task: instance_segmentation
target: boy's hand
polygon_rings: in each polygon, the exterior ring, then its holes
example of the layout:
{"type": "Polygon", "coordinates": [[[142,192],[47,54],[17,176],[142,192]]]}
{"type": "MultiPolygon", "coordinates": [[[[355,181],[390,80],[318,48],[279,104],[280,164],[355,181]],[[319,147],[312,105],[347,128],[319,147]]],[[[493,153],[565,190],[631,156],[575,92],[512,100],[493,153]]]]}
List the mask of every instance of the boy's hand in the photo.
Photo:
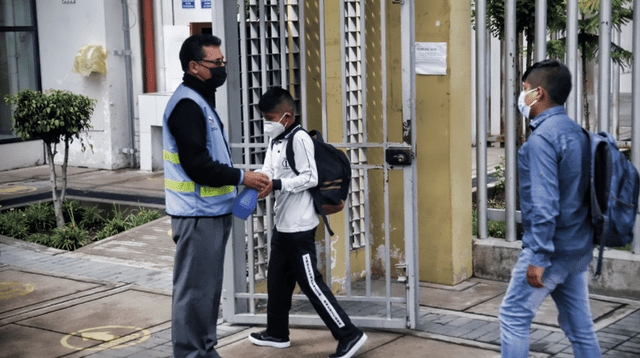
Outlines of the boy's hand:
{"type": "Polygon", "coordinates": [[[264,190],[271,182],[268,178],[268,176],[264,174],[256,172],[250,171],[244,172],[244,179],[242,184],[250,188],[260,191],[264,190]]]}
{"type": "Polygon", "coordinates": [[[262,190],[259,192],[258,199],[263,198],[267,196],[272,192],[273,188],[273,182],[271,181],[269,181],[268,185],[262,190]]]}

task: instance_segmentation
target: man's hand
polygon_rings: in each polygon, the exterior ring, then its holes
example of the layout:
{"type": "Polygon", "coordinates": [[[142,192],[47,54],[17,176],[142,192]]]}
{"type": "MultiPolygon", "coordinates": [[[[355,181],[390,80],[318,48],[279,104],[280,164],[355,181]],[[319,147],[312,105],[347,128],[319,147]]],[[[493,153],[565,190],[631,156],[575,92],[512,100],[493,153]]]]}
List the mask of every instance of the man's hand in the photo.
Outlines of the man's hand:
{"type": "Polygon", "coordinates": [[[527,281],[529,285],[535,288],[540,288],[545,287],[545,283],[542,283],[542,278],[545,268],[543,267],[537,267],[530,265],[529,264],[527,271],[527,281]]]}
{"type": "Polygon", "coordinates": [[[271,182],[267,175],[261,173],[250,171],[244,172],[244,179],[242,184],[250,188],[260,191],[264,190],[271,182]]]}
{"type": "Polygon", "coordinates": [[[271,181],[269,181],[269,183],[264,189],[259,192],[258,199],[263,198],[267,196],[272,192],[273,188],[273,182],[271,181]]]}

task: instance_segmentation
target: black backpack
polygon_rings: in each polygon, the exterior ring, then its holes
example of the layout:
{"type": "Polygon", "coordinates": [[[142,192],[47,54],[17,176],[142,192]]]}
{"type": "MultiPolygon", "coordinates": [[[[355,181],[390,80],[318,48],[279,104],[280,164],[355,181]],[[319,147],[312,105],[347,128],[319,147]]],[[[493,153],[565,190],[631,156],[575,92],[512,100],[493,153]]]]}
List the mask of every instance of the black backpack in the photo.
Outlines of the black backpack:
{"type": "Polygon", "coordinates": [[[326,215],[334,214],[342,210],[348,195],[351,177],[351,170],[350,163],[347,157],[343,152],[332,145],[323,141],[321,133],[315,130],[308,132],[301,127],[299,127],[290,134],[290,139],[287,144],[286,152],[287,162],[297,176],[299,173],[296,168],[293,150],[293,137],[296,132],[301,130],[308,134],[312,139],[314,146],[315,159],[318,173],[318,184],[316,187],[309,189],[313,199],[316,212],[321,215],[330,235],[333,236],[334,234],[329,225],[326,215]]]}
{"type": "Polygon", "coordinates": [[[640,178],[637,170],[618,149],[615,139],[607,131],[596,134],[583,130],[589,138],[591,162],[590,179],[590,203],[591,219],[594,226],[594,243],[599,246],[599,252],[595,277],[599,277],[601,273],[604,247],[619,247],[627,245],[633,241],[633,231],[638,209],[638,199],[640,187],[640,178]]]}

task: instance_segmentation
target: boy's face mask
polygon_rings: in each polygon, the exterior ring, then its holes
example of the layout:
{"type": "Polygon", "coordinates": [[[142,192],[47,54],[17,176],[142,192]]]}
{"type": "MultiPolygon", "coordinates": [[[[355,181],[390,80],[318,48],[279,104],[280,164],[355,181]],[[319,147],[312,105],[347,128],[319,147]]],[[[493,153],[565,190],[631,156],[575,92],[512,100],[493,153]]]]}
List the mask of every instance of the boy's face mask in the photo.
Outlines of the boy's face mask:
{"type": "Polygon", "coordinates": [[[282,116],[277,122],[269,121],[263,118],[264,132],[264,134],[272,138],[275,138],[281,134],[285,131],[285,126],[280,123],[284,117],[287,113],[285,112],[282,116]]]}

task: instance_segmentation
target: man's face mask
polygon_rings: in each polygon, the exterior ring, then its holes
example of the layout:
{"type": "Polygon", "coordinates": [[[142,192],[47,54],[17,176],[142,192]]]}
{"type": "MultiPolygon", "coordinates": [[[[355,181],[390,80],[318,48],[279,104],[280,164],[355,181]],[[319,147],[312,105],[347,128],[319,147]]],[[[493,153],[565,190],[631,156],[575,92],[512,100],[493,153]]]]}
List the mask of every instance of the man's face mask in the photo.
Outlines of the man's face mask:
{"type": "Polygon", "coordinates": [[[227,77],[226,66],[222,66],[216,67],[209,68],[211,76],[210,78],[204,81],[207,86],[213,90],[221,86],[225,83],[227,77]]]}
{"type": "Polygon", "coordinates": [[[520,112],[525,118],[530,119],[529,117],[531,108],[538,100],[537,99],[529,105],[525,105],[525,97],[527,94],[537,90],[537,86],[536,88],[526,91],[523,90],[520,94],[518,100],[518,108],[520,112]]]}

